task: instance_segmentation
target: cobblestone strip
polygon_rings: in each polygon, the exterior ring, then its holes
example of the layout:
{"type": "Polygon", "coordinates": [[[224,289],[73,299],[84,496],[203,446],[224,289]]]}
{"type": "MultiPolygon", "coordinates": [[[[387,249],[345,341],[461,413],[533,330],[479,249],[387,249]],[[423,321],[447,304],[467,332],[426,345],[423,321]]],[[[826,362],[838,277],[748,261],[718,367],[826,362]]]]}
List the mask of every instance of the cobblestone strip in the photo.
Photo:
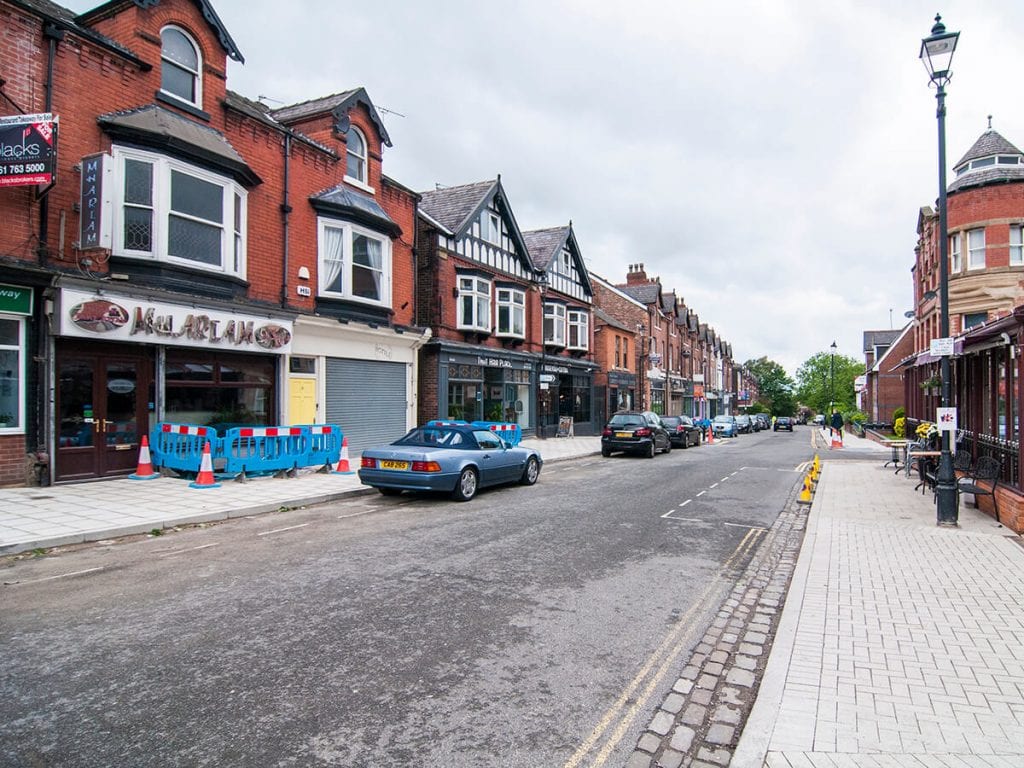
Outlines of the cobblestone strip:
{"type": "Polygon", "coordinates": [[[711,625],[693,651],[678,679],[651,721],[626,764],[626,768],[721,768],[728,765],[755,699],[802,543],[809,508],[797,504],[799,485],[791,494],[778,518],[764,538],[735,587],[724,601],[711,625]]]}

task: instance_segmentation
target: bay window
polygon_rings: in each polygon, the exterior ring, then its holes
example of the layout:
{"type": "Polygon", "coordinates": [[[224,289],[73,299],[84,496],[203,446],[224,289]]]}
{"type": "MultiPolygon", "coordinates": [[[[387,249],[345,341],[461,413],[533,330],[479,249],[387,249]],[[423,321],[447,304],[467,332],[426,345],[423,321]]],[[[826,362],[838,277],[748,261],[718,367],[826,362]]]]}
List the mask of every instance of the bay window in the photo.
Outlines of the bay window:
{"type": "Polygon", "coordinates": [[[391,302],[391,240],[385,236],[345,222],[320,218],[318,224],[318,258],[319,296],[349,300],[388,307],[391,302]]]}
{"type": "Polygon", "coordinates": [[[588,319],[589,321],[588,312],[580,310],[569,310],[567,315],[568,331],[568,348],[578,350],[587,350],[589,347],[588,319]]]}
{"type": "Polygon", "coordinates": [[[479,277],[460,275],[458,279],[458,313],[457,324],[460,329],[488,332],[491,330],[491,283],[487,280],[479,277]]]}
{"type": "Polygon", "coordinates": [[[245,278],[245,255],[246,191],[230,179],[170,157],[140,150],[114,147],[113,153],[119,178],[115,202],[114,251],[116,255],[175,263],[245,278]]]}

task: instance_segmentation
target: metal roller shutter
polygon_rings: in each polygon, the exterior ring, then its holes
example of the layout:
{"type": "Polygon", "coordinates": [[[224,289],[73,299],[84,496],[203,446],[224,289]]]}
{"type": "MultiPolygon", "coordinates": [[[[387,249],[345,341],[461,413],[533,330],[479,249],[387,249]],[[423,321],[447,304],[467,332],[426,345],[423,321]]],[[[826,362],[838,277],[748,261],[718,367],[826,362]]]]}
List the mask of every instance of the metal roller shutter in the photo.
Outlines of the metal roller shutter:
{"type": "Polygon", "coordinates": [[[356,454],[367,448],[388,443],[406,433],[407,394],[406,389],[406,366],[401,363],[332,358],[328,358],[326,368],[326,415],[328,423],[339,425],[348,442],[349,451],[356,454]]]}

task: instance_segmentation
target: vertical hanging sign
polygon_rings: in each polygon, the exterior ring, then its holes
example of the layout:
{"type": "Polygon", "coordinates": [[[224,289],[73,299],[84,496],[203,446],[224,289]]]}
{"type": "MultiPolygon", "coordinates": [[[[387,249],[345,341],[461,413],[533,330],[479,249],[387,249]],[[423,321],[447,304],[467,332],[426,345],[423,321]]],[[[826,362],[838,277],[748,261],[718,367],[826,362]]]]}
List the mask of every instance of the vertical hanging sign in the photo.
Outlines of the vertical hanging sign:
{"type": "Polygon", "coordinates": [[[83,250],[97,248],[111,249],[111,235],[110,218],[111,204],[107,198],[110,193],[110,185],[106,183],[111,166],[111,157],[103,153],[84,157],[81,162],[80,211],[80,227],[79,248],[83,250]]]}

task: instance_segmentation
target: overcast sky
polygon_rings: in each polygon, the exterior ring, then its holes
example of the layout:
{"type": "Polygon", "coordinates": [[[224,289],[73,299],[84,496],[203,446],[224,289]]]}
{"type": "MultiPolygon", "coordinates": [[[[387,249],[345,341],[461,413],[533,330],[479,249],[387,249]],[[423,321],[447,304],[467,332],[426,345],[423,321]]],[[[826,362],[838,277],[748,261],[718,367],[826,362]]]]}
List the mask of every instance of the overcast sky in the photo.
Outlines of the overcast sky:
{"type": "MultiPolygon", "coordinates": [[[[1024,104],[1020,86],[1024,55],[1017,34],[1024,26],[1024,4],[1016,0],[954,0],[941,7],[920,0],[747,2],[609,2],[593,0],[378,2],[334,4],[304,0],[212,0],[247,63],[230,63],[228,88],[277,107],[363,86],[380,111],[394,145],[385,151],[384,173],[418,191],[501,177],[519,224],[524,231],[572,222],[589,270],[614,283],[624,282],[629,263],[641,263],[731,343],[737,361],[766,356],[793,372],[805,359],[837,342],[839,352],[862,360],[863,331],[902,327],[913,300],[911,280],[918,210],[938,198],[936,98],[917,54],[938,10],[950,31],[961,31],[947,98],[948,167],[955,163],[984,131],[991,113],[994,128],[1017,147],[1024,147],[1024,104]]],[[[76,0],[66,6],[81,12],[97,4],[76,0]]]]}

